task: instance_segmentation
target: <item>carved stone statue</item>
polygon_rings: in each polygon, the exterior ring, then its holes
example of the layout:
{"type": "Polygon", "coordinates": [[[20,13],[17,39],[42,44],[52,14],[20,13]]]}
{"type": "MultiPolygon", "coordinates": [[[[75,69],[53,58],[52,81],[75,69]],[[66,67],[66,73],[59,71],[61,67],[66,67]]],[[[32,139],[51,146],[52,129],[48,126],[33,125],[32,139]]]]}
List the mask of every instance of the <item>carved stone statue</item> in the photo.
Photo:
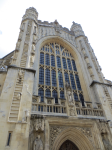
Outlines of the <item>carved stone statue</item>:
{"type": "Polygon", "coordinates": [[[20,41],[18,41],[16,45],[16,48],[19,49],[20,47],[20,41]]]}
{"type": "Polygon", "coordinates": [[[17,59],[17,52],[15,51],[13,56],[13,60],[16,59],[17,59]]]}
{"type": "Polygon", "coordinates": [[[19,82],[20,84],[23,77],[23,73],[21,69],[18,74],[19,80],[19,82]]]}
{"type": "Polygon", "coordinates": [[[34,55],[30,56],[30,62],[33,63],[34,63],[34,56],[32,56],[34,55]]]}
{"type": "Polygon", "coordinates": [[[68,100],[69,104],[73,105],[74,103],[72,96],[72,95],[71,91],[69,91],[67,92],[68,100]]]}
{"type": "Polygon", "coordinates": [[[37,39],[36,35],[33,35],[33,43],[35,44],[37,39]]]}
{"type": "Polygon", "coordinates": [[[16,98],[18,99],[16,100],[20,100],[21,99],[21,95],[23,94],[19,93],[18,93],[16,98]]]}
{"type": "Polygon", "coordinates": [[[107,134],[102,134],[102,139],[105,149],[106,150],[112,150],[112,146],[109,141],[107,137],[107,134]]]}
{"type": "Polygon", "coordinates": [[[75,112],[74,107],[71,107],[70,110],[70,116],[74,116],[75,114],[75,112]]]}
{"type": "Polygon", "coordinates": [[[40,135],[38,135],[34,141],[33,150],[43,150],[43,144],[40,138],[40,135]]]}
{"type": "Polygon", "coordinates": [[[34,129],[37,131],[44,131],[44,119],[39,119],[41,118],[37,119],[34,121],[34,129]]]}

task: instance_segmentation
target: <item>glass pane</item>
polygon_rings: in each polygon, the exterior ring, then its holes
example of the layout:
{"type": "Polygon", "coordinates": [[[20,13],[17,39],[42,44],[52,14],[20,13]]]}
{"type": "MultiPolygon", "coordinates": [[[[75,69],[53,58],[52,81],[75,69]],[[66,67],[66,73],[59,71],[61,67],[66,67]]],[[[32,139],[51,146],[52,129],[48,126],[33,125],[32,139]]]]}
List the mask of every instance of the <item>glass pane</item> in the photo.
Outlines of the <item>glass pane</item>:
{"type": "Polygon", "coordinates": [[[56,86],[55,87],[57,86],[56,79],[56,73],[53,69],[52,71],[52,86],[56,86]]]}
{"type": "Polygon", "coordinates": [[[74,78],[73,74],[70,74],[71,84],[73,89],[76,89],[74,78]]]}
{"type": "Polygon", "coordinates": [[[51,66],[55,67],[55,59],[54,55],[51,55],[51,66]]]}
{"type": "Polygon", "coordinates": [[[60,94],[60,98],[64,98],[64,91],[61,91],[60,94]]]}
{"type": "Polygon", "coordinates": [[[82,106],[85,106],[84,102],[84,98],[82,94],[79,94],[80,100],[82,102],[82,106]]]}
{"type": "Polygon", "coordinates": [[[51,92],[48,88],[46,91],[46,97],[51,97],[51,92]]]}
{"type": "Polygon", "coordinates": [[[74,60],[72,60],[72,63],[74,71],[77,71],[76,65],[74,60]]]}
{"type": "Polygon", "coordinates": [[[63,79],[62,74],[59,70],[58,74],[59,86],[59,87],[63,87],[63,79]]]}
{"type": "Polygon", "coordinates": [[[55,98],[55,103],[58,103],[58,99],[57,92],[55,91],[52,92],[52,97],[55,98]]]}
{"type": "Polygon", "coordinates": [[[74,94],[74,100],[77,101],[78,101],[78,96],[75,92],[74,94]]]}
{"type": "Polygon", "coordinates": [[[77,85],[78,90],[81,90],[81,87],[78,75],[75,75],[75,77],[77,85]]]}
{"type": "Polygon", "coordinates": [[[40,53],[40,64],[44,64],[44,53],[40,53]]]}
{"type": "Polygon", "coordinates": [[[44,70],[45,69],[41,68],[39,70],[39,84],[44,84],[44,70]]]}
{"type": "Polygon", "coordinates": [[[61,63],[60,58],[61,57],[57,56],[57,67],[60,68],[61,68],[61,63]]]}
{"type": "Polygon", "coordinates": [[[41,102],[44,102],[44,91],[41,87],[38,91],[38,94],[41,98],[41,102]]]}
{"type": "Polygon", "coordinates": [[[46,60],[45,63],[46,61],[46,65],[50,65],[49,54],[46,54],[46,60]]]}
{"type": "Polygon", "coordinates": [[[68,73],[65,72],[64,74],[65,78],[65,80],[68,84],[69,82],[69,78],[68,73]]]}
{"type": "Polygon", "coordinates": [[[47,69],[45,71],[45,81],[46,85],[50,85],[50,71],[51,70],[47,69]]]}
{"type": "Polygon", "coordinates": [[[72,70],[71,63],[70,59],[67,59],[68,65],[68,69],[71,70],[72,70]]]}
{"type": "Polygon", "coordinates": [[[66,59],[64,58],[62,58],[63,64],[63,68],[66,69],[67,69],[66,59]]]}

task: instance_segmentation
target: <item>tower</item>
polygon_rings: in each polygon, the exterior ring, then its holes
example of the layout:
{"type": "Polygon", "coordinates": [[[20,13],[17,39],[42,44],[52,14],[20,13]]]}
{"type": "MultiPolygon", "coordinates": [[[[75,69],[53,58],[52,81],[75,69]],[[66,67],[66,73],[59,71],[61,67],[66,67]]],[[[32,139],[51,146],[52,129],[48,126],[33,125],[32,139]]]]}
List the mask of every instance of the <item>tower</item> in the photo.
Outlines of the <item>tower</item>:
{"type": "Polygon", "coordinates": [[[112,130],[112,82],[105,79],[101,71],[101,67],[100,67],[93,50],[88,41],[88,39],[85,35],[80,24],[73,22],[70,30],[61,26],[57,20],[50,22],[38,20],[38,13],[35,8],[31,7],[26,10],[21,23],[19,36],[17,42],[15,50],[4,57],[0,61],[1,62],[0,69],[0,122],[0,149],[3,150],[7,149],[16,150],[14,149],[23,150],[62,150],[66,149],[68,150],[72,149],[77,150],[94,150],[99,149],[103,150],[107,149],[112,150],[112,145],[111,136],[112,130]]]}

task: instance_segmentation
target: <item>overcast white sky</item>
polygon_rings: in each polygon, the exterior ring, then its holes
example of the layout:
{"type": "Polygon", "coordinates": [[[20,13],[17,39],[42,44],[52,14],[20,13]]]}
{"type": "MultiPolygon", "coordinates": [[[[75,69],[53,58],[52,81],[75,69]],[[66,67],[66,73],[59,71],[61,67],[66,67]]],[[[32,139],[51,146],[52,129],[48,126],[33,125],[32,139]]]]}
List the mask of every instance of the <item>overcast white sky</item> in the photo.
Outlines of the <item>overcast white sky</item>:
{"type": "Polygon", "coordinates": [[[0,58],[1,58],[15,49],[15,47],[19,33],[19,29],[21,21],[26,9],[32,6],[36,8],[39,14],[38,20],[53,22],[56,18],[58,20],[59,24],[70,29],[71,26],[73,21],[77,23],[81,24],[86,36],[87,36],[92,47],[93,48],[100,65],[102,67],[102,71],[104,74],[105,78],[112,81],[112,66],[111,68],[112,62],[112,37],[111,39],[112,33],[112,0],[0,0],[0,58]]]}

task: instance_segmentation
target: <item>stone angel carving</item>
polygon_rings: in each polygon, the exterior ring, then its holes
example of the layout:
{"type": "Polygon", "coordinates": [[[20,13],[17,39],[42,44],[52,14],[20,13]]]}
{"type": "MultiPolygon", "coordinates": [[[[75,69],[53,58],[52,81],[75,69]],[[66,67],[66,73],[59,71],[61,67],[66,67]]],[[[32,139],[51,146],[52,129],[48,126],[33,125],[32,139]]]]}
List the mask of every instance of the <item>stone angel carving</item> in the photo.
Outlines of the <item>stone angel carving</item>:
{"type": "Polygon", "coordinates": [[[37,131],[44,131],[44,119],[39,119],[41,118],[37,119],[36,119],[34,123],[34,129],[37,131]]]}

